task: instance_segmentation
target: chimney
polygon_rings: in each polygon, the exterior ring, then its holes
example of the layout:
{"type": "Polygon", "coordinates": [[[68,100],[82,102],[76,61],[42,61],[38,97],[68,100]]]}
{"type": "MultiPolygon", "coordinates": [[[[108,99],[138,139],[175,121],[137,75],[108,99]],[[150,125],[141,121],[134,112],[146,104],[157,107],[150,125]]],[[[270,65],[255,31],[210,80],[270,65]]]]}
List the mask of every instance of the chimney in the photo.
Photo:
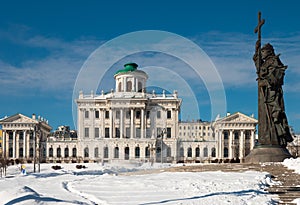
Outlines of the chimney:
{"type": "Polygon", "coordinates": [[[32,119],[35,120],[36,120],[36,115],[34,114],[32,114],[32,119]]]}

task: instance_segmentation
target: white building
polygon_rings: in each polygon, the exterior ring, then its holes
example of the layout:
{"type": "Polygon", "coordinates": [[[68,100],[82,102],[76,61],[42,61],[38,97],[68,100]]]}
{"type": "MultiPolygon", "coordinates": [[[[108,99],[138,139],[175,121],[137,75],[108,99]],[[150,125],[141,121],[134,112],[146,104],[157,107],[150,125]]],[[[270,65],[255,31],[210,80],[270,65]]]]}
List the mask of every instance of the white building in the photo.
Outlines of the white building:
{"type": "Polygon", "coordinates": [[[0,124],[2,127],[3,133],[3,137],[2,142],[3,146],[2,150],[3,150],[2,156],[13,161],[16,160],[21,160],[25,162],[33,162],[36,158],[42,162],[46,160],[46,144],[47,138],[52,128],[48,123],[48,121],[40,117],[36,118],[35,114],[32,115],[32,118],[25,116],[21,114],[16,114],[9,117],[0,120],[0,124]]]}
{"type": "Polygon", "coordinates": [[[254,145],[257,120],[250,116],[245,115],[239,112],[219,118],[212,122],[197,121],[185,122],[179,120],[179,114],[182,101],[175,90],[171,95],[164,92],[157,94],[153,91],[149,93],[145,91],[148,76],[145,72],[137,69],[137,63],[127,63],[124,69],[120,70],[114,75],[115,81],[115,89],[105,95],[103,91],[99,94],[92,92],[88,94],[80,92],[77,101],[77,135],[71,135],[66,126],[59,127],[57,131],[49,135],[51,127],[44,121],[28,118],[22,115],[12,116],[0,121],[3,127],[4,134],[3,143],[3,149],[6,156],[11,159],[31,159],[33,147],[29,132],[35,125],[39,123],[44,136],[48,135],[47,142],[43,143],[43,160],[47,162],[108,162],[117,161],[140,162],[202,162],[206,161],[213,162],[228,162],[234,160],[243,161],[244,157],[248,154],[254,145]]]}

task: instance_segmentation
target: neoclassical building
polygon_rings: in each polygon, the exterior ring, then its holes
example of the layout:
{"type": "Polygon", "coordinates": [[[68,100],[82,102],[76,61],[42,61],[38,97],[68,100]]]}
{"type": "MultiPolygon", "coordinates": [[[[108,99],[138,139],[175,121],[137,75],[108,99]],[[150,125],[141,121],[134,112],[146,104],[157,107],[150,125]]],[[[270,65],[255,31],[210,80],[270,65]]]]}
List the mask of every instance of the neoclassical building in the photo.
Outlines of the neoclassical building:
{"type": "Polygon", "coordinates": [[[170,94],[164,91],[159,94],[153,91],[146,92],[148,75],[143,71],[138,69],[138,65],[134,63],[124,64],[124,69],[119,70],[114,74],[115,84],[115,89],[107,93],[87,93],[80,92],[77,101],[77,131],[70,130],[68,126],[62,126],[50,134],[51,127],[46,121],[40,118],[36,119],[35,115],[31,118],[19,114],[0,120],[3,130],[3,153],[11,160],[21,159],[27,161],[31,161],[34,155],[35,138],[31,133],[35,130],[40,130],[37,136],[41,136],[39,145],[43,162],[117,162],[121,161],[134,162],[168,162],[172,163],[185,162],[228,162],[235,158],[241,162],[254,146],[257,119],[239,112],[220,118],[220,116],[212,122],[198,120],[192,121],[180,121],[179,116],[182,100],[178,96],[177,90],[170,94]]]}
{"type": "Polygon", "coordinates": [[[16,114],[9,117],[0,120],[0,124],[2,127],[2,133],[3,137],[2,142],[2,157],[14,160],[19,159],[28,162],[33,162],[36,158],[42,162],[46,160],[46,148],[47,136],[49,135],[52,128],[48,123],[48,121],[44,119],[33,114],[31,118],[26,116],[22,114],[16,114]]]}

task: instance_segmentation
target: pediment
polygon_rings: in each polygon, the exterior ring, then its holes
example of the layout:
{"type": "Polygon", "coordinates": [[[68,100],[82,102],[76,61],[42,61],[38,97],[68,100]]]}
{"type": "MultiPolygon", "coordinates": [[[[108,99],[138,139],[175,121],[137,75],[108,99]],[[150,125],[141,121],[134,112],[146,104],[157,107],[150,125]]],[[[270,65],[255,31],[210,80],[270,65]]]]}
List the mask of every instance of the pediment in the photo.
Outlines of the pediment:
{"type": "Polygon", "coordinates": [[[224,122],[229,123],[227,122],[231,123],[229,122],[236,123],[256,123],[258,122],[255,118],[251,117],[239,112],[238,112],[236,113],[235,113],[231,115],[225,117],[219,120],[219,122],[224,122]]]}
{"type": "Polygon", "coordinates": [[[37,121],[24,115],[20,114],[17,114],[13,115],[9,117],[5,118],[1,120],[0,121],[1,125],[3,123],[37,123],[37,121]]]}

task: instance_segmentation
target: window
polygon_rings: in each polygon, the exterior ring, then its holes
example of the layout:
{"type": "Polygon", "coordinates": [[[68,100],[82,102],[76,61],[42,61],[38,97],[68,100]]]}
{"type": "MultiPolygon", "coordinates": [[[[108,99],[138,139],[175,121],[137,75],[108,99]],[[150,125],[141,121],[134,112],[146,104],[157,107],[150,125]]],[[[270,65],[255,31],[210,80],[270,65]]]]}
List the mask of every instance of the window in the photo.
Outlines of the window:
{"type": "Polygon", "coordinates": [[[84,135],[87,139],[89,136],[89,128],[85,128],[85,135],[84,135]]]}
{"type": "Polygon", "coordinates": [[[115,159],[119,158],[119,147],[115,147],[114,150],[114,158],[117,158],[115,159]]]}
{"type": "Polygon", "coordinates": [[[126,127],[126,134],[125,138],[130,138],[130,128],[128,127],[126,127]]]}
{"type": "MultiPolygon", "coordinates": [[[[23,147],[19,148],[19,157],[22,158],[23,156],[23,148],[21,148],[23,147]]],[[[0,147],[1,147],[1,146],[0,145],[0,147]]]]}
{"type": "Polygon", "coordinates": [[[188,157],[192,157],[192,148],[190,146],[187,151],[187,155],[188,157]]]}
{"type": "Polygon", "coordinates": [[[61,148],[59,146],[57,149],[57,157],[60,157],[58,158],[62,157],[61,154],[61,148]]]}
{"type": "Polygon", "coordinates": [[[206,146],[203,150],[204,155],[203,153],[204,157],[208,157],[208,148],[206,146]]]}
{"type": "Polygon", "coordinates": [[[141,111],[139,110],[137,110],[136,113],[136,119],[140,119],[141,115],[141,111]]]}
{"type": "Polygon", "coordinates": [[[227,158],[228,156],[228,148],[225,147],[224,150],[224,157],[227,158]]]}
{"type": "MultiPolygon", "coordinates": [[[[32,149],[34,148],[30,148],[29,153],[29,157],[33,157],[34,150],[32,149]]],[[[9,157],[12,157],[12,153],[13,149],[11,148],[9,148],[9,157]]]]}
{"type": "Polygon", "coordinates": [[[23,140],[24,138],[24,133],[23,132],[19,132],[19,140],[23,140]]]}
{"type": "Polygon", "coordinates": [[[129,92],[133,91],[132,90],[132,82],[131,81],[127,81],[127,87],[126,91],[129,92]]]}
{"type": "Polygon", "coordinates": [[[150,128],[146,128],[146,138],[151,138],[151,129],[150,128]]]}
{"type": "Polygon", "coordinates": [[[65,157],[69,157],[69,148],[67,146],[64,151],[64,155],[65,157]]]}
{"type": "Polygon", "coordinates": [[[120,138],[120,129],[119,128],[115,128],[115,136],[116,138],[120,138]]]}
{"type": "Polygon", "coordinates": [[[195,153],[196,157],[200,157],[200,148],[198,146],[195,150],[195,153]]]}
{"type": "Polygon", "coordinates": [[[224,140],[228,140],[228,132],[226,131],[224,131],[224,140]]]}
{"type": "Polygon", "coordinates": [[[129,160],[129,156],[130,152],[129,151],[129,147],[125,147],[125,151],[124,149],[125,153],[125,160],[129,160]]]}
{"type": "Polygon", "coordinates": [[[141,148],[137,147],[135,149],[135,158],[140,158],[140,149],[141,148]]]}
{"type": "Polygon", "coordinates": [[[84,150],[84,156],[85,158],[89,157],[89,150],[87,146],[84,150]]]}
{"type": "Polygon", "coordinates": [[[109,111],[105,111],[105,119],[109,119],[109,111]]]}
{"type": "Polygon", "coordinates": [[[99,111],[97,109],[95,112],[95,118],[98,119],[99,119],[99,111]]]}
{"type": "Polygon", "coordinates": [[[171,119],[171,114],[172,114],[170,109],[169,111],[168,109],[167,114],[167,119],[171,119]]]}
{"type": "Polygon", "coordinates": [[[89,118],[89,111],[85,111],[85,118],[89,118]]]}
{"type": "Polygon", "coordinates": [[[213,147],[211,150],[211,155],[212,157],[216,157],[216,148],[213,147]]]}
{"type": "Polygon", "coordinates": [[[103,157],[104,155],[104,158],[108,158],[109,156],[109,152],[108,147],[104,147],[104,151],[103,149],[104,153],[103,157]]]}
{"type": "Polygon", "coordinates": [[[251,135],[250,131],[248,130],[246,130],[245,133],[245,139],[248,140],[250,139],[251,135]]]}
{"type": "Polygon", "coordinates": [[[78,149],[74,148],[72,150],[72,157],[77,157],[77,150],[78,149]]]}
{"type": "Polygon", "coordinates": [[[149,119],[150,117],[150,111],[147,111],[146,114],[146,118],[149,119]]]}
{"type": "Polygon", "coordinates": [[[239,132],[237,131],[235,132],[234,133],[234,138],[235,140],[239,140],[239,132]]]}
{"type": "Polygon", "coordinates": [[[51,148],[53,147],[49,148],[49,157],[53,157],[53,148],[51,148]]]}
{"type": "Polygon", "coordinates": [[[99,136],[99,128],[95,128],[95,138],[99,138],[100,134],[99,136]]]}
{"type": "Polygon", "coordinates": [[[171,128],[167,128],[167,138],[171,138],[171,128]]]}
{"type": "Polygon", "coordinates": [[[150,158],[150,151],[149,147],[145,147],[145,156],[146,158],[150,158]]]}
{"type": "Polygon", "coordinates": [[[160,119],[161,117],[161,111],[157,111],[157,118],[160,119]]]}
{"type": "Polygon", "coordinates": [[[105,138],[109,138],[110,136],[110,134],[109,131],[110,133],[109,129],[111,128],[105,128],[105,138]]]}
{"type": "Polygon", "coordinates": [[[138,82],[138,92],[142,92],[143,87],[142,89],[142,83],[140,82],[138,82]]]}
{"type": "Polygon", "coordinates": [[[97,146],[94,150],[94,157],[97,158],[99,157],[99,148],[97,146]]]}

